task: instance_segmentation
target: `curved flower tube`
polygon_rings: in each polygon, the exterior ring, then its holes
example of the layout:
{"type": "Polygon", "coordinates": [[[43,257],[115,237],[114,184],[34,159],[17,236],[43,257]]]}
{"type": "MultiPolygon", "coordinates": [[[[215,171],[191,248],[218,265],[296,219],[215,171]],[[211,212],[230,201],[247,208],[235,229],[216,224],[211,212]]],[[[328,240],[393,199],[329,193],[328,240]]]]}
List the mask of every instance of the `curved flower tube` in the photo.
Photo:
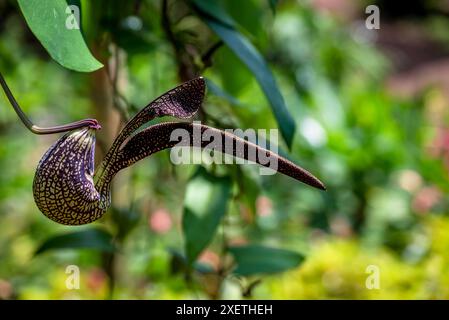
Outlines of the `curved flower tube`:
{"type": "Polygon", "coordinates": [[[95,131],[100,128],[96,120],[88,119],[76,122],[68,125],[49,128],[38,128],[23,113],[0,74],[0,83],[13,107],[26,126],[34,133],[42,134],[69,131],[62,137],[44,154],[37,167],[33,184],[33,193],[36,204],[42,213],[52,220],[65,225],[80,225],[90,223],[102,217],[111,204],[110,188],[113,177],[121,170],[159,151],[176,146],[185,147],[190,146],[210,149],[209,141],[202,141],[197,145],[194,141],[195,129],[201,132],[210,131],[222,140],[219,145],[224,146],[229,143],[235,144],[239,143],[243,148],[233,148],[230,152],[223,147],[218,151],[265,166],[268,165],[259,158],[261,154],[271,157],[277,161],[277,171],[314,187],[325,190],[323,183],[307,171],[275,153],[221,130],[196,123],[170,122],[156,124],[136,133],[141,126],[157,117],[170,116],[182,119],[192,117],[200,107],[205,95],[205,81],[201,77],[187,82],[165,93],[145,107],[128,122],[117,137],[96,172],[94,172],[95,131]],[[172,140],[172,132],[177,129],[183,129],[191,138],[186,141],[172,140]]]}

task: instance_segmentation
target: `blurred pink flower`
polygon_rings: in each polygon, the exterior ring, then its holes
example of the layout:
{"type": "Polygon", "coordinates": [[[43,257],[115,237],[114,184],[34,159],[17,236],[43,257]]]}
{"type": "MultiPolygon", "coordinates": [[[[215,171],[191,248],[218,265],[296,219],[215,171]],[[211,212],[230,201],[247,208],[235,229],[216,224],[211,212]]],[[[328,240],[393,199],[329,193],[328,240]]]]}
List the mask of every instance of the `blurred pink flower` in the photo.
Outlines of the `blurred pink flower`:
{"type": "Polygon", "coordinates": [[[265,217],[271,215],[273,210],[273,205],[271,199],[265,196],[259,196],[256,201],[256,211],[257,215],[261,217],[265,217]]]}
{"type": "Polygon", "coordinates": [[[252,212],[249,207],[243,204],[241,204],[239,205],[240,211],[240,215],[244,222],[249,224],[253,222],[253,220],[254,216],[253,216],[252,212]]]}
{"type": "Polygon", "coordinates": [[[91,290],[95,292],[97,292],[101,290],[105,286],[107,277],[105,273],[101,269],[95,268],[90,271],[87,278],[87,287],[91,290]]]}
{"type": "Polygon", "coordinates": [[[352,236],[353,232],[351,225],[347,218],[341,216],[337,216],[333,218],[332,217],[330,224],[331,229],[334,234],[340,237],[345,238],[352,236]]]}
{"type": "Polygon", "coordinates": [[[156,233],[163,234],[167,233],[172,227],[172,219],[170,213],[165,209],[158,209],[152,213],[149,218],[149,225],[150,229],[156,233]]]}
{"type": "Polygon", "coordinates": [[[3,300],[11,298],[13,291],[12,285],[8,281],[1,279],[0,280],[0,300],[3,300]]]}
{"type": "Polygon", "coordinates": [[[220,257],[214,252],[210,250],[205,250],[200,256],[198,260],[200,262],[206,264],[210,266],[216,271],[219,269],[220,261],[220,257]]]}
{"type": "Polygon", "coordinates": [[[239,237],[238,237],[230,239],[228,244],[231,246],[239,246],[248,244],[248,240],[245,238],[241,236],[239,237]]]}
{"type": "Polygon", "coordinates": [[[359,10],[360,5],[353,1],[349,0],[313,0],[311,3],[314,8],[318,11],[325,13],[330,14],[337,17],[347,19],[354,17],[359,10]]]}
{"type": "Polygon", "coordinates": [[[413,210],[421,214],[425,214],[435,206],[440,200],[442,196],[440,191],[435,187],[425,187],[416,193],[413,200],[412,205],[413,210]]]}
{"type": "Polygon", "coordinates": [[[435,138],[433,141],[431,146],[433,153],[435,156],[443,154],[449,152],[449,130],[446,128],[441,127],[437,129],[437,133],[435,138]]]}
{"type": "Polygon", "coordinates": [[[441,127],[437,129],[436,137],[434,139],[430,144],[430,154],[434,157],[441,157],[443,160],[445,165],[449,170],[449,129],[441,127]]]}

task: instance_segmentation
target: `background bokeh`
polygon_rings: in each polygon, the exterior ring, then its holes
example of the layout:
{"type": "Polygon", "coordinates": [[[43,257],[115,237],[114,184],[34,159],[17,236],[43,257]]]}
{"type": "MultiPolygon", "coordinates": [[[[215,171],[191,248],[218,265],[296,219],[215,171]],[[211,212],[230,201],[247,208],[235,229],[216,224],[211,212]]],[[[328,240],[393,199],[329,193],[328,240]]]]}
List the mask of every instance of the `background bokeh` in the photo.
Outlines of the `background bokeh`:
{"type": "MultiPolygon", "coordinates": [[[[44,217],[34,204],[31,189],[34,171],[40,157],[58,137],[32,135],[19,121],[2,93],[0,100],[0,299],[164,299],[251,298],[274,299],[449,299],[449,203],[447,199],[449,159],[449,1],[410,1],[399,4],[392,1],[318,0],[302,1],[231,0],[218,2],[237,23],[239,31],[261,52],[273,73],[297,128],[291,149],[281,140],[281,151],[319,177],[327,186],[327,192],[320,192],[282,175],[259,176],[255,167],[231,165],[205,169],[232,178],[232,191],[224,218],[212,242],[200,256],[195,272],[185,267],[183,235],[181,225],[186,186],[197,165],[172,166],[168,151],[157,154],[118,174],[113,187],[113,207],[94,227],[109,233],[118,249],[111,252],[93,248],[62,248],[34,254],[47,239],[73,231],[90,230],[93,226],[73,227],[59,225],[44,217]],[[232,274],[233,258],[223,247],[249,244],[288,249],[306,256],[299,266],[281,273],[266,274],[262,272],[243,277],[232,274]],[[365,8],[371,3],[380,7],[380,30],[367,30],[365,8]],[[80,290],[66,288],[66,266],[79,265],[81,274],[80,290]],[[379,267],[380,288],[371,290],[365,286],[368,265],[379,267]]],[[[171,30],[163,26],[162,1],[81,1],[83,32],[92,54],[106,66],[92,73],[71,72],[54,62],[27,26],[16,1],[0,0],[0,69],[26,113],[39,125],[53,125],[95,116],[104,127],[97,135],[97,162],[102,156],[125,120],[157,96],[194,74],[203,74],[210,83],[206,101],[197,119],[215,127],[269,129],[279,126],[254,75],[228,46],[223,46],[186,1],[167,1],[171,30]]]]}

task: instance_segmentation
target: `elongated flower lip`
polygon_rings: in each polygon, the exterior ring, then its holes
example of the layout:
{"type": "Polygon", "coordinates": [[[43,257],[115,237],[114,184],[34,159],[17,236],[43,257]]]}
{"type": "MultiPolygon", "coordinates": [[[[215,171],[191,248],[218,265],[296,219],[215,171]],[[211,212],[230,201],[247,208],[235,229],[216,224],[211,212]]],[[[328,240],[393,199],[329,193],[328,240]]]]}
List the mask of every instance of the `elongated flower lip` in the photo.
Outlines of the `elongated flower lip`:
{"type": "Polygon", "coordinates": [[[312,186],[324,191],[327,191],[327,188],[322,181],[317,178],[311,174],[311,176],[316,180],[313,184],[309,184],[312,186]]]}
{"type": "MultiPolygon", "coordinates": [[[[322,190],[326,190],[325,184],[308,171],[285,158],[252,142],[244,140],[235,135],[219,129],[200,124],[181,122],[164,122],[149,127],[131,137],[119,153],[114,168],[118,171],[129,166],[142,159],[162,150],[178,146],[194,146],[194,140],[193,135],[196,127],[202,135],[206,130],[210,133],[213,133],[220,141],[220,148],[215,150],[222,153],[230,155],[237,158],[248,160],[263,166],[270,168],[271,161],[269,164],[260,162],[260,154],[264,152],[276,163],[276,171],[315,188],[322,190]],[[182,130],[190,138],[179,141],[173,138],[173,133],[176,130],[182,130]],[[228,151],[221,146],[238,144],[242,145],[242,149],[238,153],[238,148],[228,151]],[[249,154],[257,155],[250,159],[249,154]]],[[[207,148],[210,142],[206,139],[202,141],[201,138],[198,146],[203,149],[207,148]]]]}

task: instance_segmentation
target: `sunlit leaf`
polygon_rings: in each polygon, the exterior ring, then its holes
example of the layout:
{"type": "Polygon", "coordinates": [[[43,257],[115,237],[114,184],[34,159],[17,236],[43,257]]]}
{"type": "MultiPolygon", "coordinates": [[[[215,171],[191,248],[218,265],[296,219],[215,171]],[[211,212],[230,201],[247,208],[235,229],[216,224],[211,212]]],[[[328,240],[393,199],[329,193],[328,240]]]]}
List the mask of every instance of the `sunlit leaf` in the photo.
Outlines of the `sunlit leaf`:
{"type": "Polygon", "coordinates": [[[86,230],[62,234],[50,237],[36,250],[36,255],[50,250],[69,249],[92,249],[105,252],[111,252],[115,250],[115,248],[112,242],[112,236],[106,231],[98,229],[90,229],[86,230]]]}
{"type": "Polygon", "coordinates": [[[202,251],[210,242],[213,238],[217,230],[219,224],[226,211],[231,189],[231,181],[229,177],[216,177],[210,174],[201,166],[191,180],[187,187],[184,203],[184,212],[182,224],[184,234],[186,255],[190,264],[194,261],[202,251]]]}
{"type": "Polygon", "coordinates": [[[233,273],[244,276],[259,274],[268,274],[282,272],[292,268],[294,268],[301,264],[304,260],[304,256],[296,252],[283,249],[278,249],[255,245],[248,245],[246,246],[240,246],[230,247],[229,250],[236,262],[237,266],[233,273]]]}
{"type": "Polygon", "coordinates": [[[69,6],[73,1],[61,0],[18,0],[22,12],[28,25],[34,34],[45,48],[53,59],[66,68],[82,72],[90,72],[98,69],[103,66],[100,62],[93,57],[84,40],[78,23],[78,28],[74,27],[75,23],[69,6]]]}

